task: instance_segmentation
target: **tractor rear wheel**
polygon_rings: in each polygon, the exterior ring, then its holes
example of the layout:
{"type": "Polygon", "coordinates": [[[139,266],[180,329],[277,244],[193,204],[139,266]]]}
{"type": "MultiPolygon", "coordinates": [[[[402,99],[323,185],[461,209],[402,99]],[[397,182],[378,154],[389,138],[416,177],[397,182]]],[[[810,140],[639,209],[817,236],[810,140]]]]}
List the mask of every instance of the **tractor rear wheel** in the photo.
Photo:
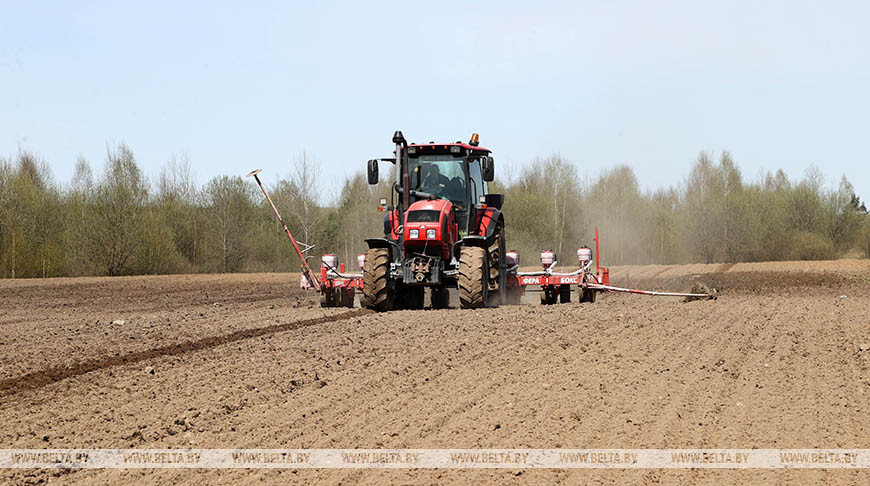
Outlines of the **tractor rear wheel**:
{"type": "Polygon", "coordinates": [[[393,308],[394,300],[394,291],[389,281],[389,275],[390,259],[389,250],[384,248],[374,248],[368,250],[365,255],[363,291],[363,307],[380,312],[388,311],[393,308]]]}
{"type": "Polygon", "coordinates": [[[460,302],[460,307],[464,309],[475,309],[484,307],[487,301],[488,293],[488,260],[486,250],[478,247],[464,246],[461,250],[458,283],[460,302]]]}
{"type": "Polygon", "coordinates": [[[444,309],[448,308],[449,304],[449,292],[448,288],[444,287],[433,287],[431,291],[431,305],[432,309],[444,309]]]}

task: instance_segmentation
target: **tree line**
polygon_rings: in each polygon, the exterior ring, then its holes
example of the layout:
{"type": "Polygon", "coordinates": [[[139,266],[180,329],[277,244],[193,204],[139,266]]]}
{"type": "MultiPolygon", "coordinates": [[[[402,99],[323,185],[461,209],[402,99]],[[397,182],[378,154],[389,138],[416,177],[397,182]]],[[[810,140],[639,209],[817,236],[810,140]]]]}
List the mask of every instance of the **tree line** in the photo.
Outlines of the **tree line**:
{"type": "Polygon", "coordinates": [[[582,179],[573,164],[558,155],[534,161],[516,177],[501,184],[501,190],[507,194],[505,203],[511,245],[536,257],[539,249],[555,249],[566,264],[575,260],[573,253],[578,244],[593,247],[594,227],[598,226],[601,236],[602,262],[608,264],[663,264],[835,259],[846,255],[870,258],[870,216],[845,175],[833,186],[827,185],[821,172],[815,166],[807,169],[802,179],[793,181],[781,170],[766,173],[756,180],[747,181],[727,150],[715,162],[712,154],[701,153],[692,164],[685,179],[675,186],[643,192],[633,170],[625,164],[582,179]]]}
{"type": "MultiPolygon", "coordinates": [[[[573,163],[557,155],[535,160],[516,174],[510,167],[499,167],[490,191],[504,193],[508,246],[521,252],[523,264],[534,264],[539,250],[554,249],[566,264],[573,263],[575,248],[591,244],[595,225],[600,229],[603,264],[724,262],[835,258],[854,253],[870,259],[870,216],[844,175],[836,186],[827,185],[819,169],[809,168],[802,179],[792,181],[780,170],[747,182],[729,153],[723,152],[716,162],[711,154],[701,153],[682,182],[671,187],[644,192],[631,168],[623,165],[593,175],[581,174],[573,163]]],[[[91,162],[79,156],[72,179],[61,183],[53,179],[48,163],[24,148],[10,158],[0,158],[0,278],[217,272],[296,271],[301,263],[252,178],[217,175],[198,188],[187,155],[171,156],[153,182],[144,175],[131,149],[124,143],[108,146],[101,173],[95,174],[91,162]]],[[[342,261],[355,266],[355,255],[365,251],[364,238],[383,235],[383,213],[376,210],[380,198],[389,196],[389,180],[369,187],[362,171],[349,175],[335,197],[326,194],[323,165],[308,153],[297,155],[287,176],[263,181],[295,237],[315,247],[308,253],[316,264],[321,253],[337,253],[342,261]]]]}

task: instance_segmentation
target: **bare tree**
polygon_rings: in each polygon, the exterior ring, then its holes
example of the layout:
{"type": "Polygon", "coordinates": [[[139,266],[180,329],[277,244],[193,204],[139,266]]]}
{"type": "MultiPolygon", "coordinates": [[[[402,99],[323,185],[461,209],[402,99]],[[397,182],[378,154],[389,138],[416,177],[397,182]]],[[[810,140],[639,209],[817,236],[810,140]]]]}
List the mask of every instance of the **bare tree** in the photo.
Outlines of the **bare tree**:
{"type": "Polygon", "coordinates": [[[722,226],[721,230],[726,262],[737,262],[741,251],[741,246],[745,243],[744,223],[744,210],[742,194],[743,190],[742,175],[727,150],[722,152],[718,170],[722,173],[722,226]]]}
{"type": "Polygon", "coordinates": [[[80,155],[77,159],[73,177],[65,195],[66,212],[64,234],[63,238],[66,251],[64,258],[64,266],[67,274],[76,275],[86,275],[93,274],[93,267],[89,253],[89,243],[93,229],[91,225],[94,220],[93,210],[95,186],[92,170],[89,161],[80,155]]]}
{"type": "Polygon", "coordinates": [[[94,222],[90,236],[90,250],[92,258],[101,266],[108,275],[120,275],[130,272],[131,260],[137,249],[141,236],[141,226],[143,210],[147,197],[147,182],[137,164],[133,153],[127,145],[122,144],[107,147],[106,164],[103,178],[96,188],[94,200],[94,222]]]}
{"type": "Polygon", "coordinates": [[[191,161],[188,154],[184,153],[180,157],[173,154],[163,167],[159,176],[156,202],[173,241],[175,248],[184,257],[191,268],[198,263],[198,244],[200,237],[200,229],[197,207],[197,189],[195,184],[191,161]]]}
{"type": "Polygon", "coordinates": [[[58,211],[60,206],[59,193],[53,182],[48,164],[35,154],[21,147],[14,161],[14,167],[4,163],[5,180],[3,194],[3,233],[4,247],[0,259],[9,270],[10,276],[43,277],[56,274],[59,267],[59,253],[61,249],[58,243],[62,219],[58,211]]]}
{"type": "Polygon", "coordinates": [[[321,193],[320,181],[318,176],[321,169],[319,162],[304,151],[295,159],[291,179],[291,185],[289,206],[291,218],[296,228],[300,228],[302,240],[309,244],[313,244],[316,229],[321,221],[321,212],[319,204],[321,193]]]}
{"type": "Polygon", "coordinates": [[[218,252],[218,269],[223,272],[240,271],[245,260],[249,237],[248,230],[254,218],[253,213],[253,188],[239,177],[220,176],[212,179],[204,188],[202,194],[202,200],[208,215],[210,223],[208,233],[211,238],[216,241],[218,252]]]}
{"type": "Polygon", "coordinates": [[[691,169],[686,185],[686,202],[690,227],[689,239],[696,255],[705,263],[713,263],[716,258],[717,243],[722,239],[722,215],[724,183],[720,170],[713,164],[709,155],[702,152],[691,169]]]}
{"type": "Polygon", "coordinates": [[[196,187],[189,154],[183,153],[181,156],[171,155],[168,161],[164,165],[161,170],[158,181],[157,193],[158,199],[162,202],[174,202],[187,205],[191,205],[195,203],[196,193],[196,187]]]}

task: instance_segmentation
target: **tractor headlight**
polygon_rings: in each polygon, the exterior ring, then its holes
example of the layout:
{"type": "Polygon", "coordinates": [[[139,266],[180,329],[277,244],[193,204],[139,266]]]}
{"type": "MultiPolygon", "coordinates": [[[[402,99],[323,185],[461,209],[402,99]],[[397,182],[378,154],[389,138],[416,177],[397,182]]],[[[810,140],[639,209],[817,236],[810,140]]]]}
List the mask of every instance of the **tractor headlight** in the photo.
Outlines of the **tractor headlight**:
{"type": "Polygon", "coordinates": [[[436,237],[436,230],[434,229],[427,229],[426,232],[426,238],[429,239],[435,239],[436,237]]]}
{"type": "Polygon", "coordinates": [[[411,239],[418,239],[419,237],[419,230],[417,229],[410,229],[409,231],[409,235],[411,239]]]}

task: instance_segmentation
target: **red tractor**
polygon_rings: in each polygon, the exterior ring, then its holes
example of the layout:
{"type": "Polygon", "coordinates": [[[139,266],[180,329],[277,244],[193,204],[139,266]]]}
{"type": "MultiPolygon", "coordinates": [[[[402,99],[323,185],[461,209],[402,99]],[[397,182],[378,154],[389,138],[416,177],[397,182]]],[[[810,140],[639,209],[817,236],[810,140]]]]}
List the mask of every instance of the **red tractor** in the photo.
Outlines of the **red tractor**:
{"type": "Polygon", "coordinates": [[[505,258],[505,224],[501,210],[504,200],[504,195],[489,194],[487,184],[494,178],[494,163],[489,150],[479,146],[477,134],[473,134],[469,143],[425,144],[408,144],[401,131],[396,131],[392,140],[395,145],[394,157],[368,160],[367,175],[369,184],[378,184],[378,161],[395,163],[397,176],[392,186],[390,201],[384,221],[384,237],[365,239],[369,248],[364,257],[362,306],[378,311],[398,309],[421,309],[424,304],[424,292],[427,287],[431,289],[431,306],[436,309],[448,307],[449,288],[458,288],[460,307],[471,309],[498,305],[506,295],[507,273],[505,258]]]}

